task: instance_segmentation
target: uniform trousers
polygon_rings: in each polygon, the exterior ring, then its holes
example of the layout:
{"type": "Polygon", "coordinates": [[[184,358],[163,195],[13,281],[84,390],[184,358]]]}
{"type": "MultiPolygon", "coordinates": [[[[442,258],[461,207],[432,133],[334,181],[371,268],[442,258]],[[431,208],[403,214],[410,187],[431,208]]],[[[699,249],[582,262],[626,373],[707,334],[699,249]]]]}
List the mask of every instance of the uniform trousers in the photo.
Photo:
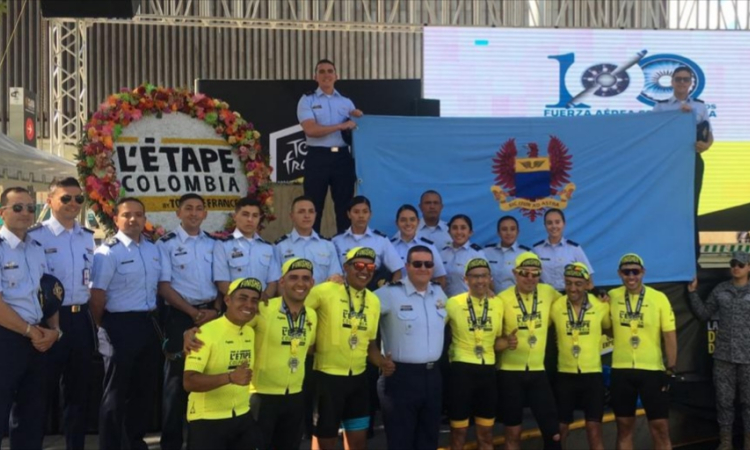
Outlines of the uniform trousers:
{"type": "Polygon", "coordinates": [[[99,446],[101,450],[132,449],[148,449],[143,439],[154,412],[157,383],[161,361],[161,344],[157,332],[155,319],[151,312],[132,312],[112,313],[106,312],[103,318],[102,327],[99,331],[99,349],[104,359],[105,372],[104,377],[104,389],[99,418],[99,446]]]}
{"type": "Polygon", "coordinates": [[[437,363],[419,364],[396,363],[396,370],[390,377],[379,377],[378,389],[387,441],[389,449],[418,450],[437,449],[442,408],[442,378],[440,369],[437,363]]]}
{"type": "Polygon", "coordinates": [[[9,431],[11,449],[28,450],[42,449],[44,435],[45,416],[43,412],[45,407],[46,378],[45,359],[32,345],[30,339],[0,326],[0,346],[3,350],[4,361],[2,370],[0,370],[0,440],[9,431]]]}
{"type": "Polygon", "coordinates": [[[330,185],[335,212],[337,233],[342,233],[351,226],[347,213],[349,203],[354,195],[356,177],[354,161],[351,151],[351,147],[340,147],[338,152],[333,152],[330,147],[320,147],[308,146],[305,161],[305,167],[303,185],[305,195],[311,197],[316,210],[316,217],[314,225],[315,231],[319,233],[326,196],[330,185]]]}
{"type": "MultiPolygon", "coordinates": [[[[59,309],[59,324],[64,336],[44,354],[48,370],[48,393],[57,392],[58,385],[63,395],[63,423],[67,450],[80,450],[84,448],[85,436],[87,429],[87,407],[89,399],[89,385],[92,370],[91,366],[92,356],[95,348],[94,337],[94,328],[87,304],[74,307],[64,306],[59,309]]],[[[48,405],[51,411],[58,412],[57,396],[54,402],[48,405]]]]}
{"type": "Polygon", "coordinates": [[[739,398],[742,410],[741,415],[743,420],[744,432],[750,435],[750,364],[737,364],[717,359],[714,359],[714,366],[713,371],[717,405],[717,420],[720,428],[727,429],[731,429],[734,423],[735,413],[734,409],[736,394],[739,394],[739,398]]]}

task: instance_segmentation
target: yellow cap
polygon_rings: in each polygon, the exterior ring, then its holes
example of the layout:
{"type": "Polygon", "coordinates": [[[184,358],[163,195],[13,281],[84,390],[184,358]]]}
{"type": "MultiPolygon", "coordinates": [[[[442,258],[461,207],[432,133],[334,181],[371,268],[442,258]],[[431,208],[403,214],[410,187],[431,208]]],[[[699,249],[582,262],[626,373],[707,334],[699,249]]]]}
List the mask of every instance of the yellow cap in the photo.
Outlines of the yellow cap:
{"type": "Polygon", "coordinates": [[[564,276],[566,277],[581,278],[585,280],[590,280],[590,275],[588,269],[585,264],[579,262],[575,262],[565,266],[564,271],[564,276]]]}
{"type": "Polygon", "coordinates": [[[465,266],[465,276],[470,271],[476,268],[486,268],[491,271],[488,261],[482,258],[474,258],[469,260],[465,266]]]}
{"type": "Polygon", "coordinates": [[[354,247],[347,252],[345,262],[348,262],[354,259],[359,258],[365,258],[370,259],[375,262],[376,258],[376,254],[374,250],[370,248],[366,247],[354,247]]]}
{"type": "Polygon", "coordinates": [[[619,267],[629,264],[635,264],[640,266],[645,267],[643,260],[641,257],[634,253],[628,253],[621,257],[619,264],[619,267]]]}
{"type": "Polygon", "coordinates": [[[536,268],[541,270],[542,266],[541,261],[535,253],[531,252],[523,252],[516,258],[515,263],[515,268],[536,268]]]}
{"type": "Polygon", "coordinates": [[[282,277],[286,275],[288,271],[302,269],[309,270],[313,274],[313,264],[309,260],[302,258],[292,258],[284,263],[282,267],[282,277]]]}
{"type": "Polygon", "coordinates": [[[263,290],[261,281],[255,278],[241,278],[233,281],[230,285],[228,289],[227,295],[233,294],[236,290],[241,289],[248,289],[253,290],[261,294],[263,290]]]}

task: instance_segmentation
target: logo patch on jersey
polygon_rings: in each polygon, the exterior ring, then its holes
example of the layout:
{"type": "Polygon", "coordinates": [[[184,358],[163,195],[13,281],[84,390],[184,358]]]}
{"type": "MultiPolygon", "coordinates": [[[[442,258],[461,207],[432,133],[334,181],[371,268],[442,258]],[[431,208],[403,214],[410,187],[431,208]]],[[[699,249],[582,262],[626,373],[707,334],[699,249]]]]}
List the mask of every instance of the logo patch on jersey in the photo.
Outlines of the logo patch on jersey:
{"type": "Polygon", "coordinates": [[[528,321],[533,320],[535,329],[540,329],[542,326],[542,320],[541,311],[533,314],[528,314],[528,320],[526,320],[523,314],[519,314],[516,316],[517,322],[517,327],[520,331],[522,329],[524,330],[528,330],[528,321]]]}
{"type": "Polygon", "coordinates": [[[644,316],[642,312],[637,314],[633,313],[633,318],[625,311],[619,311],[619,322],[621,326],[625,327],[630,328],[630,324],[633,319],[638,320],[638,328],[644,328],[644,316]]]}

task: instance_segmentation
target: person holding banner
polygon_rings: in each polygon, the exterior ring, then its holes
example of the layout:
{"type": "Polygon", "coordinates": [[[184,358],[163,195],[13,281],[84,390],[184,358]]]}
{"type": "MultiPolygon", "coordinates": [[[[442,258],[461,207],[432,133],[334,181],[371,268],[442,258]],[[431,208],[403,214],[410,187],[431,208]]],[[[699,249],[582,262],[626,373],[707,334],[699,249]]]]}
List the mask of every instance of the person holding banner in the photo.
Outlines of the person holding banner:
{"type": "Polygon", "coordinates": [[[493,291],[499,293],[510,287],[515,285],[515,277],[513,271],[515,267],[515,260],[518,255],[531,249],[517,242],[520,228],[517,219],[512,216],[507,215],[500,218],[497,223],[497,234],[500,240],[497,244],[488,244],[483,250],[488,259],[493,275],[493,291]]]}
{"type": "Polygon", "coordinates": [[[10,438],[10,448],[14,450],[42,448],[45,424],[45,406],[46,368],[43,353],[48,351],[63,336],[58,327],[57,314],[46,320],[47,328],[40,326],[45,320],[37,295],[42,277],[48,270],[44,251],[40,243],[31,237],[27,232],[34,219],[36,205],[28,190],[20,187],[8,187],[0,194],[0,214],[4,223],[0,232],[0,344],[4,354],[3,368],[0,372],[0,441],[7,432],[10,438]]]}
{"type": "Polygon", "coordinates": [[[181,224],[173,231],[163,236],[156,244],[163,262],[158,291],[167,304],[165,323],[165,339],[164,350],[166,355],[162,399],[162,431],[160,445],[162,450],[181,450],[183,442],[183,430],[185,426],[185,412],[187,405],[187,394],[182,385],[184,362],[182,351],[182,336],[184,331],[194,326],[199,326],[216,318],[221,310],[221,302],[217,295],[217,289],[213,282],[213,250],[217,240],[200,228],[207,215],[204,198],[194,192],[180,196],[176,213],[181,224]]]}
{"type": "Polygon", "coordinates": [[[231,281],[240,278],[252,277],[261,280],[264,286],[263,298],[267,299],[275,295],[281,267],[275,256],[273,246],[262,239],[257,233],[258,227],[263,219],[263,215],[260,203],[256,200],[245,196],[236,203],[234,217],[236,227],[232,234],[224,241],[217,241],[214,248],[213,269],[215,282],[220,293],[225,294],[231,281]]]}
{"type": "Polygon", "coordinates": [[[440,256],[447,272],[445,291],[448,296],[454,296],[465,292],[469,289],[465,281],[465,267],[469,260],[476,258],[487,259],[485,254],[479,245],[471,243],[470,239],[473,233],[473,226],[472,221],[467,215],[459,214],[452,217],[448,224],[452,240],[450,244],[441,249],[440,256]]]}
{"type": "MultiPolygon", "coordinates": [[[[432,272],[434,276],[434,281],[440,284],[441,288],[445,288],[446,276],[446,271],[438,252],[432,241],[426,238],[417,236],[417,229],[419,222],[419,215],[415,207],[404,203],[397,211],[396,218],[396,224],[399,230],[390,240],[402,260],[406,263],[408,253],[410,249],[417,245],[427,247],[431,252],[434,258],[434,268],[432,272]]],[[[402,280],[408,272],[406,266],[402,271],[402,280]]]]}
{"type": "Polygon", "coordinates": [[[717,418],[720,429],[720,437],[721,443],[717,450],[732,450],[732,432],[735,415],[735,398],[738,394],[741,406],[744,429],[744,448],[750,449],[750,329],[747,325],[747,319],[750,315],[750,253],[738,251],[733,253],[730,262],[732,279],[721,283],[713,289],[705,303],[701,299],[697,291],[697,278],[688,287],[690,304],[696,316],[702,320],[709,320],[718,313],[719,327],[713,356],[714,360],[713,370],[717,404],[717,418]]]}
{"type": "Polygon", "coordinates": [[[590,277],[593,277],[594,270],[581,246],[577,243],[565,238],[563,234],[566,224],[565,216],[562,210],[555,208],[549,208],[544,215],[544,222],[548,237],[534,244],[532,251],[537,254],[542,262],[543,268],[541,276],[541,282],[552,286],[560,292],[564,292],[565,284],[563,275],[565,266],[574,262],[582,262],[589,270],[590,277]]]}
{"type": "Polygon", "coordinates": [[[494,370],[496,353],[509,348],[514,349],[517,344],[515,330],[509,333],[507,338],[503,336],[503,319],[504,309],[501,301],[491,295],[491,276],[489,263],[483,258],[471,258],[465,266],[465,279],[469,291],[452,297],[446,303],[445,309],[452,336],[449,351],[450,368],[449,373],[449,413],[451,433],[451,450],[463,450],[468,430],[470,415],[474,416],[479,450],[490,450],[494,448],[492,434],[497,408],[497,387],[494,370]]]}
{"type": "Polygon", "coordinates": [[[558,351],[557,375],[555,385],[558,414],[560,419],[561,442],[564,448],[569,430],[569,424],[573,422],[573,414],[577,404],[581,404],[584,410],[586,431],[590,450],[604,450],[602,435],[602,423],[605,400],[605,391],[601,359],[601,341],[603,330],[611,328],[609,305],[586,291],[592,287],[587,267],[582,263],[577,262],[566,266],[564,274],[565,278],[566,295],[555,301],[551,307],[550,316],[556,332],[558,351]]]}
{"type": "Polygon", "coordinates": [[[436,248],[440,249],[451,244],[452,240],[449,232],[449,228],[445,221],[440,219],[443,208],[442,197],[436,190],[428,190],[421,194],[419,206],[422,213],[422,219],[420,219],[417,232],[417,237],[429,239],[434,244],[436,248]]]}
{"type": "Polygon", "coordinates": [[[253,377],[253,367],[255,359],[255,333],[249,325],[258,312],[258,304],[263,288],[260,280],[253,278],[241,278],[233,281],[229,286],[225,297],[226,313],[217,319],[205,324],[200,328],[203,346],[187,354],[183,379],[184,389],[189,392],[187,415],[189,426],[188,449],[193,450],[258,450],[263,448],[262,434],[250,411],[250,400],[249,385],[253,377]]]}
{"type": "Polygon", "coordinates": [[[335,65],[331,60],[323,59],[316,63],[314,78],[318,85],[316,90],[302,96],[297,105],[297,116],[306,137],[307,153],[305,160],[305,165],[303,186],[305,195],[312,198],[317,214],[314,224],[315,231],[319,233],[326,196],[330,185],[336,216],[337,233],[343,233],[348,227],[350,222],[347,216],[347,206],[354,194],[356,178],[355,168],[351,145],[351,131],[357,127],[351,117],[359,118],[363,115],[362,111],[356,108],[350,99],[340,94],[334,87],[337,77],[335,65]]]}
{"type": "Polygon", "coordinates": [[[504,351],[496,365],[500,410],[505,426],[506,450],[519,450],[520,446],[524,404],[529,405],[543,436],[545,449],[561,449],[559,422],[553,391],[546,372],[544,362],[550,319],[551,306],[561,296],[552,286],[538,282],[542,272],[542,263],[537,255],[531,252],[525,252],[516,257],[514,273],[516,278],[516,285],[503,291],[498,297],[502,302],[504,310],[503,334],[507,336],[517,332],[518,348],[504,351]]]}
{"type": "Polygon", "coordinates": [[[643,259],[634,253],[628,253],[620,259],[618,273],[623,282],[622,286],[609,291],[614,343],[613,348],[611,382],[611,404],[617,420],[617,448],[623,450],[633,449],[633,433],[635,425],[636,404],[639,396],[646,411],[654,449],[671,449],[669,430],[669,389],[677,363],[677,344],[675,318],[670,302],[664,294],[643,284],[643,279],[646,271],[643,259]],[[666,372],[662,350],[662,342],[666,356],[666,372]]]}

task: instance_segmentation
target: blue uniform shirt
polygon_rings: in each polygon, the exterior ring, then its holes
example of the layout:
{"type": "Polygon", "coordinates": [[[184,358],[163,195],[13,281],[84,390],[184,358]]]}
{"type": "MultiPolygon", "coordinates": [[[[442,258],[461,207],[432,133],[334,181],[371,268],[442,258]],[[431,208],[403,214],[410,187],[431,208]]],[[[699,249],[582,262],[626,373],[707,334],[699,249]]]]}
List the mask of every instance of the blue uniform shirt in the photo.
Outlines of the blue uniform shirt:
{"type": "Polygon", "coordinates": [[[37,295],[42,275],[48,270],[44,253],[40,243],[27,234],[23,242],[14,234],[4,226],[0,230],[0,291],[4,302],[10,306],[23,320],[33,325],[39,324],[43,316],[37,295]]]}
{"type": "Polygon", "coordinates": [[[216,299],[217,290],[213,280],[213,252],[216,239],[202,231],[196,236],[189,236],[182,227],[178,225],[177,229],[167,234],[157,241],[156,245],[159,250],[161,259],[163,261],[160,282],[170,282],[172,288],[180,294],[190,305],[199,305],[216,299]]]}
{"type": "Polygon", "coordinates": [[[438,284],[430,283],[425,293],[419,293],[407,278],[398,282],[381,287],[375,293],[381,302],[381,317],[380,324],[385,353],[391,353],[395,362],[421,364],[439,360],[443,349],[446,314],[445,306],[447,297],[438,284]]]}
{"type": "Polygon", "coordinates": [[[452,239],[449,233],[449,228],[446,222],[439,220],[438,224],[434,227],[427,226],[423,219],[420,219],[417,229],[416,236],[419,237],[423,237],[433,242],[434,246],[439,250],[452,243],[452,239]]]}
{"type": "Polygon", "coordinates": [[[104,290],[106,294],[106,311],[115,313],[120,312],[143,312],[155,309],[158,283],[161,271],[161,262],[159,252],[155,245],[142,236],[140,243],[136,243],[122,232],[118,232],[113,238],[97,248],[94,255],[92,288],[104,290]]]}
{"type": "MultiPolygon", "coordinates": [[[[319,87],[311,94],[302,96],[298,103],[297,110],[297,116],[300,123],[313,118],[317,124],[324,126],[330,126],[340,124],[349,119],[351,111],[356,109],[352,101],[335,90],[332,95],[327,95],[319,87]]],[[[344,140],[340,131],[337,131],[322,137],[313,137],[307,136],[306,141],[308,146],[330,147],[347,145],[344,140]]]]}
{"type": "MultiPolygon", "coordinates": [[[[446,276],[446,271],[439,252],[432,242],[428,239],[420,237],[417,237],[409,242],[404,241],[401,237],[400,231],[399,233],[398,231],[390,241],[401,258],[405,265],[406,263],[408,252],[411,248],[417,245],[421,245],[429,248],[433,256],[433,260],[435,264],[433,274],[434,278],[446,276]]],[[[405,267],[401,271],[403,280],[407,276],[405,267]]]]}
{"type": "MultiPolygon", "coordinates": [[[[688,97],[685,102],[691,107],[691,111],[695,118],[697,124],[698,124],[704,121],[708,121],[710,130],[713,131],[710,123],[708,111],[705,104],[702,100],[695,99],[688,97]]],[[[682,103],[683,102],[672,96],[670,98],[656,103],[653,109],[653,112],[666,111],[671,111],[680,110],[682,103]]]]}
{"type": "Polygon", "coordinates": [[[230,282],[240,278],[253,277],[262,281],[264,290],[269,283],[278,281],[281,276],[281,265],[276,259],[272,245],[260,238],[257,234],[251,239],[247,238],[236,228],[232,235],[226,240],[216,242],[214,248],[214,259],[213,263],[214,281],[223,281],[230,282]]]}
{"type": "Polygon", "coordinates": [[[67,231],[53,215],[51,218],[29,229],[30,236],[41,244],[46,258],[48,273],[59,279],[65,290],[63,305],[67,306],[87,304],[90,294],[89,287],[95,247],[93,231],[83,227],[76,222],[72,230],[67,231]]]}
{"type": "Polygon", "coordinates": [[[564,280],[564,267],[569,264],[575,262],[582,262],[588,267],[590,275],[594,275],[594,270],[580,245],[563,237],[559,243],[553,245],[546,239],[538,242],[534,244],[532,251],[537,254],[542,262],[542,269],[541,282],[547,284],[552,285],[557,291],[563,291],[565,287],[564,280]]]}
{"type": "Polygon", "coordinates": [[[368,247],[374,250],[376,254],[376,265],[379,269],[383,264],[390,272],[395,272],[400,270],[404,267],[404,263],[385,234],[376,230],[372,230],[368,226],[363,235],[353,235],[351,227],[344,232],[332,238],[332,240],[338,252],[342,266],[346,260],[346,253],[351,249],[357,247],[368,247]]]}
{"type": "Polygon", "coordinates": [[[282,265],[289,259],[295,257],[303,258],[307,259],[313,263],[313,274],[316,285],[324,282],[333,275],[343,275],[342,268],[338,257],[336,248],[332,242],[319,236],[314,230],[310,237],[302,237],[295,228],[291,233],[283,236],[274,243],[275,247],[275,255],[278,262],[282,265]]]}
{"type": "Polygon", "coordinates": [[[479,258],[488,259],[480,246],[467,241],[463,246],[456,248],[451,245],[446,246],[440,251],[441,257],[447,273],[446,293],[449,298],[468,291],[468,287],[463,279],[466,265],[468,261],[474,258],[479,258]]]}
{"type": "Polygon", "coordinates": [[[483,249],[491,268],[491,273],[493,280],[493,291],[498,294],[511,286],[515,285],[515,277],[513,273],[516,257],[522,253],[531,249],[516,242],[510,247],[502,247],[500,243],[488,245],[483,249]]]}

